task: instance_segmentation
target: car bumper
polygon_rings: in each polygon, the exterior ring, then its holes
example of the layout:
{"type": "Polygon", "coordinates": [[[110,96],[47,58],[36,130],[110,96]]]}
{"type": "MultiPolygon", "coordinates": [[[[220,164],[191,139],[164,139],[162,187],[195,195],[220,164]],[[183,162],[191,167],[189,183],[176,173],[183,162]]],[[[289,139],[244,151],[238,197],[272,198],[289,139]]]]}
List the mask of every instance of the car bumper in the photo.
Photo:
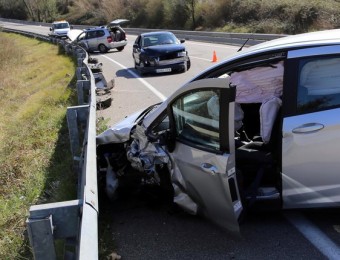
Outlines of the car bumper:
{"type": "Polygon", "coordinates": [[[50,34],[49,36],[51,37],[58,38],[68,38],[67,34],[50,34]]]}
{"type": "Polygon", "coordinates": [[[139,67],[139,70],[143,73],[163,73],[177,71],[182,71],[187,69],[187,64],[188,60],[183,60],[183,58],[180,62],[172,63],[170,62],[172,61],[167,62],[167,63],[155,66],[149,66],[139,67]]]}
{"type": "Polygon", "coordinates": [[[121,41],[119,42],[112,42],[108,44],[108,47],[111,49],[122,47],[123,47],[127,45],[127,41],[121,41]]]}

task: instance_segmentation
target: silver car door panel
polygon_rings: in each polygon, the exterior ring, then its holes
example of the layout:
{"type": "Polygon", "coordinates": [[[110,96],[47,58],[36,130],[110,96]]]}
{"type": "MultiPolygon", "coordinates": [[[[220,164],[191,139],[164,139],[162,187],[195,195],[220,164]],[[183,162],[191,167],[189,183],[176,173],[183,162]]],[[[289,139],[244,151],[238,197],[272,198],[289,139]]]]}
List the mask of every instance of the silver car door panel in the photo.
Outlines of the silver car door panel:
{"type": "Polygon", "coordinates": [[[283,124],[282,165],[283,171],[282,176],[283,198],[283,208],[302,208],[340,206],[340,180],[339,176],[340,162],[339,158],[340,150],[340,120],[339,118],[340,108],[294,116],[285,118],[283,124]],[[316,121],[320,122],[316,124],[309,124],[316,121]]]}

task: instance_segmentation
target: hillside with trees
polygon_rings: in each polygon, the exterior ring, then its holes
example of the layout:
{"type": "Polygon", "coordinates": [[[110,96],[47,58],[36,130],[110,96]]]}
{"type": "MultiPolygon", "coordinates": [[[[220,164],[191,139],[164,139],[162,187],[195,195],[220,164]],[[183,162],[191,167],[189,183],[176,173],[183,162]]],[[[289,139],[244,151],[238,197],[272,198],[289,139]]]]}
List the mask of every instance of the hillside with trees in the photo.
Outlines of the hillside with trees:
{"type": "Polygon", "coordinates": [[[250,0],[122,0],[0,0],[0,17],[47,22],[62,19],[66,19],[73,24],[103,25],[112,20],[119,18],[125,18],[130,20],[130,27],[194,30],[206,30],[236,32],[271,33],[279,33],[294,34],[302,32],[313,31],[340,27],[340,0],[250,0]]]}

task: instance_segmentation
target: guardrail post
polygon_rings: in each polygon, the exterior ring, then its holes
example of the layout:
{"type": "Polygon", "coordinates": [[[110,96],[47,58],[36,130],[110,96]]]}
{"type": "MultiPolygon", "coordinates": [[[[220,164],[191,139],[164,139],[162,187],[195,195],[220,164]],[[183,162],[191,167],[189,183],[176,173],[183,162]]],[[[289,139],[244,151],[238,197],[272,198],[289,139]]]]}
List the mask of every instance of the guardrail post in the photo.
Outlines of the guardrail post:
{"type": "MultiPolygon", "coordinates": [[[[83,58],[78,58],[77,59],[77,63],[78,67],[83,67],[83,58]]],[[[78,57],[78,55],[76,56],[78,57]]]]}
{"type": "Polygon", "coordinates": [[[71,145],[71,152],[74,159],[80,154],[80,124],[82,124],[86,123],[87,118],[89,111],[89,105],[81,105],[83,106],[68,107],[67,110],[67,120],[69,132],[70,141],[71,145]]]}
{"type": "Polygon", "coordinates": [[[76,84],[77,89],[78,103],[80,105],[88,104],[89,100],[88,99],[89,93],[91,86],[91,82],[88,80],[78,80],[76,84]],[[85,95],[84,97],[84,93],[87,93],[86,97],[85,95]]]}
{"type": "Polygon", "coordinates": [[[86,57],[86,51],[84,49],[77,47],[76,48],[76,56],[79,60],[80,59],[84,60],[86,57]]]}
{"type": "Polygon", "coordinates": [[[27,222],[29,239],[30,240],[33,253],[35,260],[51,259],[52,260],[56,259],[56,252],[54,244],[53,229],[52,219],[52,215],[47,216],[49,217],[38,219],[30,219],[25,222],[27,222]]]}
{"type": "Polygon", "coordinates": [[[76,74],[77,79],[80,80],[89,80],[89,77],[87,69],[84,67],[77,67],[76,74]]]}
{"type": "MultiPolygon", "coordinates": [[[[31,206],[30,209],[30,215],[26,222],[28,227],[28,232],[35,260],[42,260],[49,259],[53,260],[57,258],[54,242],[55,239],[64,239],[76,241],[79,235],[78,232],[79,226],[80,208],[82,204],[82,200],[75,200],[71,201],[53,203],[31,206]]],[[[74,247],[73,252],[68,252],[68,255],[75,255],[76,249],[74,247]]]]}

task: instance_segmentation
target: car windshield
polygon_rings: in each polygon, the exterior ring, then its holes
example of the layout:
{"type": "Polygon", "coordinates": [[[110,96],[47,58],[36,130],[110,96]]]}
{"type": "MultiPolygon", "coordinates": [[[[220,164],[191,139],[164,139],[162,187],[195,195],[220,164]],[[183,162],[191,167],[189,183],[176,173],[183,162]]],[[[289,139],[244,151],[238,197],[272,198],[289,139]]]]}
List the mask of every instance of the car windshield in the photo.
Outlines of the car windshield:
{"type": "Polygon", "coordinates": [[[54,25],[55,29],[62,29],[69,28],[69,24],[67,23],[59,23],[54,25]]]}
{"type": "Polygon", "coordinates": [[[158,33],[160,34],[156,34],[145,36],[143,37],[142,46],[142,47],[146,47],[158,45],[171,44],[178,44],[179,42],[177,38],[171,33],[158,33]]]}

